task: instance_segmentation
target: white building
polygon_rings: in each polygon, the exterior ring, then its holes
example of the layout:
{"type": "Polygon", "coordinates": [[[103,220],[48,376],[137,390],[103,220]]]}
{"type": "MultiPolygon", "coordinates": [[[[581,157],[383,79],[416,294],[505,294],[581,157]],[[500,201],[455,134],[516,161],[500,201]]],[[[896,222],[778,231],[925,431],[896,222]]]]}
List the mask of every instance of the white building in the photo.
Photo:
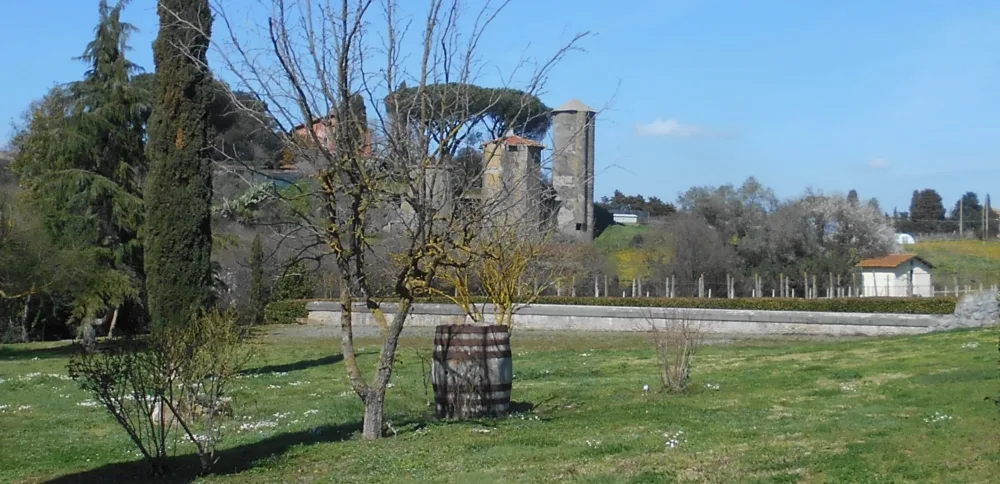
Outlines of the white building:
{"type": "Polygon", "coordinates": [[[913,236],[909,234],[901,233],[896,233],[895,235],[897,244],[902,245],[908,245],[915,244],[916,242],[913,236]]]}
{"type": "Polygon", "coordinates": [[[931,275],[932,265],[926,260],[914,254],[894,254],[883,257],[863,260],[856,265],[862,269],[862,295],[868,297],[906,297],[910,296],[933,297],[934,293],[931,275]]]}
{"type": "Polygon", "coordinates": [[[614,213],[613,218],[614,222],[625,225],[633,225],[638,224],[639,218],[637,214],[621,213],[614,213]]]}

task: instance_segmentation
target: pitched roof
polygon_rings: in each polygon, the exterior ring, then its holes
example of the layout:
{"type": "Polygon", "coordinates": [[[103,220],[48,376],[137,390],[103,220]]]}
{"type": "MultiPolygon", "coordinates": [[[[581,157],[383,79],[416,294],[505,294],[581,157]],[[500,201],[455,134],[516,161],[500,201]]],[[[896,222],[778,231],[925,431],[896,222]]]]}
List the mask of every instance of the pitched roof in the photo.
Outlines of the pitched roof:
{"type": "Polygon", "coordinates": [[[583,103],[579,100],[574,98],[558,108],[553,110],[553,112],[595,112],[593,109],[583,103]]]}
{"type": "Polygon", "coordinates": [[[543,144],[517,135],[508,135],[500,138],[483,143],[483,146],[490,144],[514,145],[521,146],[527,146],[543,148],[545,147],[543,144]]]}
{"type": "Polygon", "coordinates": [[[933,268],[933,265],[925,259],[915,254],[892,254],[883,257],[864,259],[857,264],[857,267],[868,268],[895,268],[911,260],[917,260],[929,267],[933,268]]]}

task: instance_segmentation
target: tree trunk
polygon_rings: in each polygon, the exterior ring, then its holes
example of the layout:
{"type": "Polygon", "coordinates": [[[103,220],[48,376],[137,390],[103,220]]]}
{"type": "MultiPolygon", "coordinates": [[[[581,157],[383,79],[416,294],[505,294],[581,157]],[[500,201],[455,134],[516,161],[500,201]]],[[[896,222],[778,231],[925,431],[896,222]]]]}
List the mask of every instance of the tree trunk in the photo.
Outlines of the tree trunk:
{"type": "Polygon", "coordinates": [[[109,339],[113,337],[113,331],[114,331],[119,314],[120,306],[116,307],[113,313],[109,327],[108,336],[109,339]]]}
{"type": "Polygon", "coordinates": [[[374,440],[382,437],[383,422],[384,416],[385,387],[371,389],[365,400],[365,411],[363,423],[362,438],[365,440],[374,440]]]}

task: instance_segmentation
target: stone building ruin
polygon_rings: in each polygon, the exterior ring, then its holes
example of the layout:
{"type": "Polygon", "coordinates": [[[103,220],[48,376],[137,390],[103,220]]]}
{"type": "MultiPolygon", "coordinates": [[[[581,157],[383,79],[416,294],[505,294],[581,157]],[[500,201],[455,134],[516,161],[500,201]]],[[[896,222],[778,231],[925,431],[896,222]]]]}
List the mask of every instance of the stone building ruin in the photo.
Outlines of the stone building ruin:
{"type": "MultiPolygon", "coordinates": [[[[595,111],[576,98],[551,111],[552,122],[551,179],[547,179],[542,169],[543,152],[548,149],[544,144],[509,132],[504,136],[482,143],[481,179],[478,190],[462,187],[457,175],[444,168],[429,169],[425,174],[427,191],[431,194],[435,206],[450,210],[460,205],[478,205],[493,217],[501,217],[520,226],[554,229],[561,239],[577,241],[591,241],[595,234],[594,192],[595,158],[595,111]]],[[[412,216],[412,208],[400,205],[397,217],[390,217],[389,227],[412,216]]]]}

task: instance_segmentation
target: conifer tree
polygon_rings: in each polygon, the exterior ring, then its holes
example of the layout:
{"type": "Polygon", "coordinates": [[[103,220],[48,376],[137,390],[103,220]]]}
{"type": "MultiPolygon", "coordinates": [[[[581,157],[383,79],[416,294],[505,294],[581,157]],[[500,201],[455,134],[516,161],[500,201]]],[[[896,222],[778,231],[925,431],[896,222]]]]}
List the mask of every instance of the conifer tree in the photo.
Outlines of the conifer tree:
{"type": "Polygon", "coordinates": [[[89,65],[83,79],[54,89],[34,107],[28,126],[14,137],[19,152],[13,166],[48,234],[57,248],[76,251],[75,259],[88,267],[74,289],[73,314],[88,327],[92,317],[108,314],[127,303],[134,308],[140,307],[143,272],[143,253],[140,235],[144,214],[141,192],[147,167],[143,113],[148,96],[128,81],[140,69],[127,59],[128,39],[134,27],[120,20],[125,1],[110,7],[106,0],[101,0],[95,36],[78,59],[89,65]]]}
{"type": "Polygon", "coordinates": [[[210,203],[212,196],[211,167],[207,150],[209,143],[209,105],[212,100],[212,86],[206,58],[212,21],[208,0],[159,0],[157,10],[160,19],[159,32],[153,47],[157,76],[155,102],[149,122],[150,137],[148,151],[151,162],[145,197],[147,207],[146,266],[150,316],[154,327],[173,324],[186,324],[212,297],[212,282],[210,203]]]}
{"type": "Polygon", "coordinates": [[[250,259],[249,262],[251,275],[249,309],[250,315],[250,320],[252,324],[259,324],[263,322],[264,310],[267,303],[267,289],[265,279],[263,245],[261,235],[257,234],[254,239],[251,249],[250,259]]]}

